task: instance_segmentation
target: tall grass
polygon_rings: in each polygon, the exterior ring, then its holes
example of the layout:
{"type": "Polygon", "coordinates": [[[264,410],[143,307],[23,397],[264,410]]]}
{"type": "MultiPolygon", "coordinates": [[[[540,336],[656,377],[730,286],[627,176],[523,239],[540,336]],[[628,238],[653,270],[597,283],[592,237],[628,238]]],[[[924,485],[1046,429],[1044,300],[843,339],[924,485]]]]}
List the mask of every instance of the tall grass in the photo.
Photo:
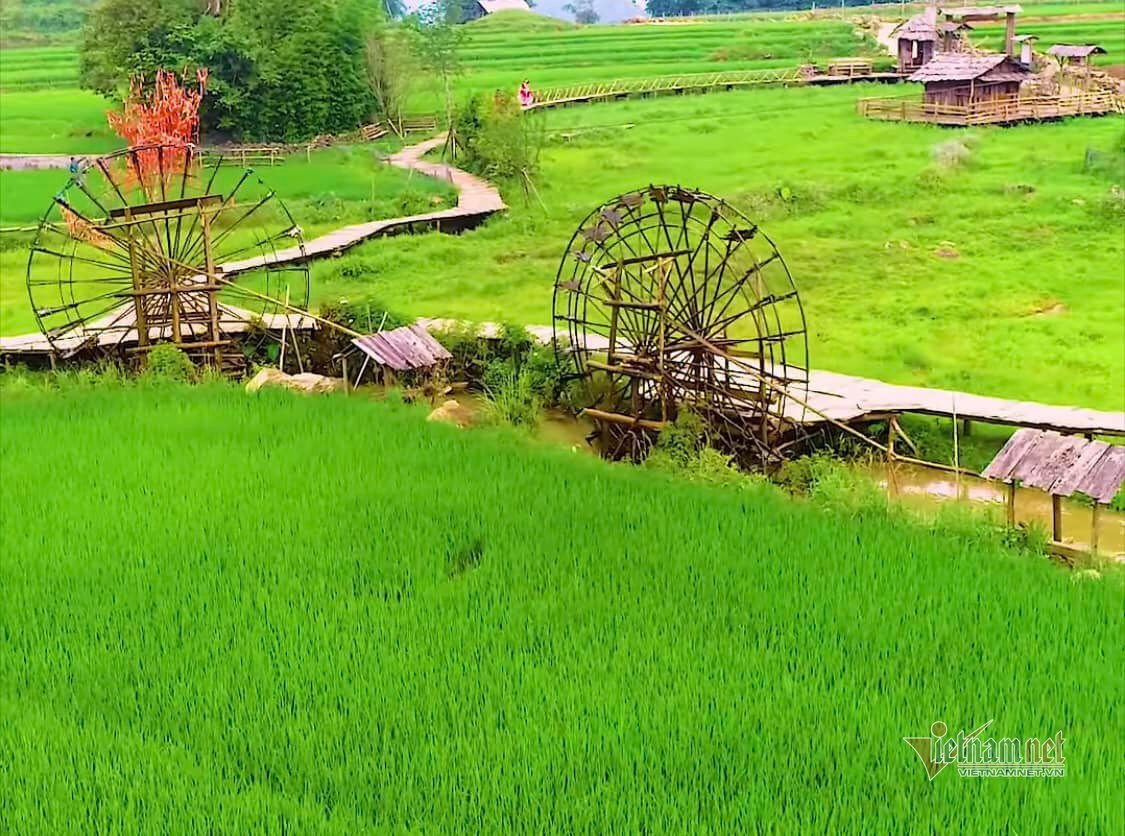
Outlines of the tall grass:
{"type": "Polygon", "coordinates": [[[1120,832],[1119,737],[1112,719],[1119,694],[1121,589],[1103,582],[1077,582],[1048,564],[963,538],[939,536],[888,518],[827,514],[785,500],[766,488],[728,491],[688,485],[650,473],[511,443],[510,435],[467,435],[355,397],[312,399],[215,387],[152,387],[53,394],[5,392],[0,413],[0,814],[7,832],[183,829],[692,832],[762,829],[856,831],[945,830],[984,821],[1036,832],[1061,822],[1078,832],[1120,832]],[[996,735],[1065,735],[1068,776],[1062,780],[974,781],[943,773],[931,785],[902,737],[922,733],[938,718],[959,729],[992,720],[996,735]]]}

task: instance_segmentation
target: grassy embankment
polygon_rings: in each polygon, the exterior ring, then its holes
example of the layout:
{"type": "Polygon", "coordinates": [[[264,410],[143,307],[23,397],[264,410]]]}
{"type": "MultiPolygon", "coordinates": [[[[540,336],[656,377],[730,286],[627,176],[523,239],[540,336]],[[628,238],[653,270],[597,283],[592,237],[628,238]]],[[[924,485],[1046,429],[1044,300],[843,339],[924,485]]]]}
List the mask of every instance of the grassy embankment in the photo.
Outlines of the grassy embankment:
{"type": "Polygon", "coordinates": [[[386,828],[700,831],[773,824],[783,829],[946,829],[1019,815],[1022,828],[1041,829],[1061,820],[1084,832],[1117,832],[1122,825],[1115,778],[1119,754],[1111,718],[1122,660],[1118,629],[1121,590],[1115,579],[1076,582],[1041,559],[1014,554],[969,534],[935,533],[881,513],[825,512],[787,500],[766,486],[741,490],[707,489],[555,450],[527,449],[509,435],[464,434],[358,398],[248,397],[236,389],[206,387],[17,395],[8,389],[1,411],[0,562],[0,782],[12,831],[136,830],[163,826],[335,830],[386,828]],[[990,735],[1066,737],[1066,779],[974,782],[949,771],[930,783],[903,736],[922,735],[940,718],[954,730],[994,720],[990,735]]]}

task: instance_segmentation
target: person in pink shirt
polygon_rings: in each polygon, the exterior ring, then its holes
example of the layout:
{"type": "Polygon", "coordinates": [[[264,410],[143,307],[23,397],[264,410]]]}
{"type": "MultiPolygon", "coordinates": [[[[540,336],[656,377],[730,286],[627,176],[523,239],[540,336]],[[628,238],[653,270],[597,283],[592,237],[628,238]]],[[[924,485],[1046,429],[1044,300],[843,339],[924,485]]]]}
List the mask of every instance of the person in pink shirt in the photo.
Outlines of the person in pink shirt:
{"type": "Polygon", "coordinates": [[[530,107],[534,102],[534,94],[530,88],[528,80],[524,80],[520,86],[518,96],[521,107],[526,108],[530,107]]]}

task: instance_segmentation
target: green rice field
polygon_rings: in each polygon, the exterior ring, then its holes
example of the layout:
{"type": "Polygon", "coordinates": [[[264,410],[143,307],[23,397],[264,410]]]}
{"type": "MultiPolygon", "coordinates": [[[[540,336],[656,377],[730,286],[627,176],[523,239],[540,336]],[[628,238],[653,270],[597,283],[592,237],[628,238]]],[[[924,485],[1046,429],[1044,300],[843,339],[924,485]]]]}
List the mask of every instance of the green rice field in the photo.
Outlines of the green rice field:
{"type": "Polygon", "coordinates": [[[234,387],[105,386],[51,393],[8,385],[0,396],[0,551],[0,816],[7,832],[200,830],[566,832],[896,831],[902,828],[943,831],[1018,818],[1020,829],[1035,833],[1062,822],[1079,832],[1119,832],[1123,823],[1117,788],[1120,745],[1113,718],[1122,668],[1119,582],[1076,580],[1043,560],[1003,549],[976,536],[923,528],[895,516],[821,511],[766,488],[710,489],[497,435],[427,425],[414,411],[341,396],[311,400],[277,392],[251,397],[234,387]],[[967,730],[992,719],[995,736],[1064,736],[1067,775],[1060,779],[976,780],[943,773],[931,783],[902,737],[925,734],[936,719],[967,730]]]}
{"type": "Polygon", "coordinates": [[[57,154],[94,154],[108,152],[121,146],[118,139],[109,129],[105,114],[114,106],[97,94],[75,88],[8,92],[0,92],[0,153],[57,154]]]}
{"type": "Polygon", "coordinates": [[[39,87],[77,86],[79,73],[77,48],[72,44],[0,50],[0,85],[5,91],[39,87]]]}

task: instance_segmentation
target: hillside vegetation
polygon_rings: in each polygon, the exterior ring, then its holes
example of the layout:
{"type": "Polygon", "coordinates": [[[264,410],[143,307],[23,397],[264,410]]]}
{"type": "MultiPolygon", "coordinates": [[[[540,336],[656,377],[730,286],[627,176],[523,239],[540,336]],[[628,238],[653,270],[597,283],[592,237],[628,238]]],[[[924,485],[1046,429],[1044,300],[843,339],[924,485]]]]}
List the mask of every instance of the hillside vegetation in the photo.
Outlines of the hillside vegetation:
{"type": "Polygon", "coordinates": [[[1086,119],[1024,127],[953,131],[931,126],[874,122],[855,115],[855,98],[887,91],[859,88],[779,89],[601,105],[548,112],[537,195],[525,197],[517,184],[507,191],[510,213],[463,237],[402,238],[362,248],[341,261],[314,264],[313,286],[323,299],[369,292],[402,311],[433,316],[548,324],[554,277],[567,242],[584,215],[613,196],[652,183],[682,183],[726,197],[763,225],[785,256],[803,296],[815,367],[898,382],[1108,409],[1124,410],[1125,370],[1121,363],[1125,316],[1121,303],[1125,167],[1125,139],[1119,119],[1086,119]]]}
{"type": "Polygon", "coordinates": [[[673,832],[749,830],[763,822],[794,830],[952,830],[974,821],[1007,821],[1016,809],[1022,828],[1039,831],[1061,820],[1081,832],[1120,832],[1114,712],[1122,663],[1119,583],[1075,581],[1045,561],[1010,552],[970,534],[933,533],[885,514],[822,513],[762,488],[707,489],[556,450],[530,449],[510,436],[465,435],[361,398],[250,397],[234,387],[97,389],[58,394],[5,392],[0,415],[0,550],[0,757],[5,821],[14,832],[146,831],[174,822],[187,829],[359,832],[364,830],[673,832]],[[931,784],[903,736],[922,735],[940,718],[955,730],[993,721],[989,734],[1067,738],[1065,780],[973,781],[942,773],[931,784]]]}

